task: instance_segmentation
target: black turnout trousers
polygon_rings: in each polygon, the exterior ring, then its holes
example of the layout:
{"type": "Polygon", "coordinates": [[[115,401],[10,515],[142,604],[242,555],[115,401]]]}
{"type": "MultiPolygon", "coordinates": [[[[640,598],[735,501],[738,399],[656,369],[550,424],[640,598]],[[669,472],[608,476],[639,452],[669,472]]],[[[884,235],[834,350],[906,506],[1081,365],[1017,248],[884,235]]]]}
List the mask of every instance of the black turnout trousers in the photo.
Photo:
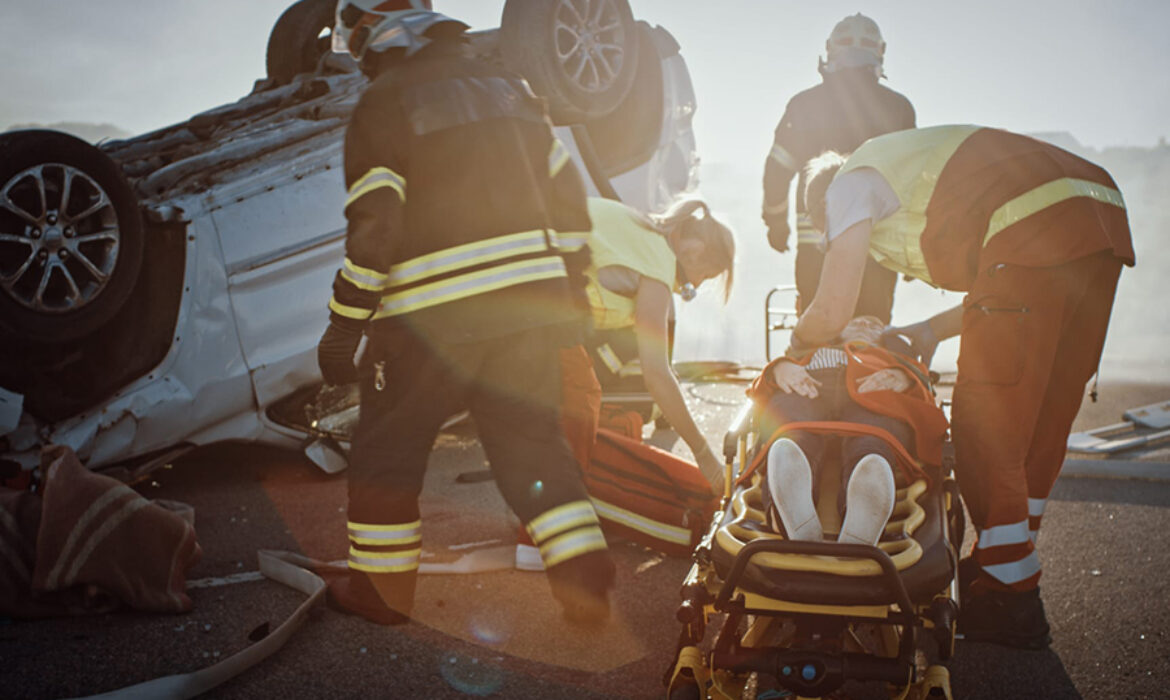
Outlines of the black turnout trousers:
{"type": "Polygon", "coordinates": [[[508,504],[524,523],[561,504],[587,499],[578,468],[560,426],[559,409],[561,382],[558,350],[566,335],[558,326],[542,326],[469,343],[445,345],[429,340],[405,325],[373,334],[362,362],[361,413],[350,456],[348,520],[365,523],[407,523],[419,519],[418,500],[429,455],[442,422],[464,408],[471,412],[498,487],[508,504]],[[381,363],[381,390],[375,386],[375,363],[381,363]]]}

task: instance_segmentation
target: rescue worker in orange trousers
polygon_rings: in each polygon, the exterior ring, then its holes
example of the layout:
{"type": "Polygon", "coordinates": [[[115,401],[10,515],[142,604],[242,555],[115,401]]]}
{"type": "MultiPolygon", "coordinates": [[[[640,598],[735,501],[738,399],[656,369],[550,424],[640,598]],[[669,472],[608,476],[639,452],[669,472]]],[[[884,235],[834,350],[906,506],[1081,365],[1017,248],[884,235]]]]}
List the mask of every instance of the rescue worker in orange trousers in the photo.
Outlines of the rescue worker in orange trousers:
{"type": "MultiPolygon", "coordinates": [[[[669,360],[668,318],[672,307],[672,292],[697,288],[705,281],[722,276],[724,302],[729,296],[734,277],[735,240],[730,229],[713,216],[706,203],[698,199],[683,200],[663,215],[645,215],[613,199],[589,198],[589,212],[594,225],[589,237],[591,263],[584,273],[593,331],[633,328],[641,371],[648,391],[666,419],[690,449],[701,471],[712,484],[722,485],[723,464],[700,431],[687,408],[669,360]]],[[[623,361],[603,345],[595,350],[597,356],[611,371],[621,374],[623,361]]]]}
{"type": "MultiPolygon", "coordinates": [[[[592,330],[634,329],[641,371],[649,392],[667,420],[691,450],[703,479],[687,477],[681,488],[705,481],[715,493],[723,483],[723,464],[702,433],[687,407],[669,360],[668,322],[673,292],[723,276],[725,301],[729,295],[734,274],[735,240],[730,230],[712,215],[706,203],[695,199],[681,201],[663,215],[644,215],[619,201],[590,197],[588,207],[593,226],[587,238],[591,260],[583,272],[592,330]]],[[[566,436],[589,483],[591,466],[590,452],[596,437],[602,393],[592,358],[583,346],[562,350],[563,392],[562,416],[566,436]]],[[[691,534],[669,523],[654,522],[639,535],[638,542],[656,548],[689,543],[691,534]]],[[[629,513],[629,504],[600,502],[594,498],[604,525],[630,526],[631,521],[655,521],[648,513],[629,513]]],[[[613,350],[602,344],[593,353],[616,375],[625,365],[613,350]]],[[[517,548],[517,568],[529,570],[541,567],[522,537],[517,548]]]]}
{"type": "MultiPolygon", "coordinates": [[[[822,237],[809,220],[802,197],[805,181],[804,168],[808,161],[824,151],[850,152],[873,136],[915,127],[915,110],[906,97],[880,83],[886,46],[876,22],[858,13],[840,20],[826,41],[826,60],[818,60],[818,70],[824,82],[792,96],[776,129],[773,145],[764,167],[762,217],[768,229],[769,244],[780,253],[790,249],[789,188],[794,175],[798,176],[795,219],[797,236],[795,278],[798,291],[798,309],[807,308],[815,294],[824,257],[822,237]]],[[[871,315],[890,323],[897,273],[868,261],[854,316],[871,315]]]]}
{"type": "Polygon", "coordinates": [[[924,322],[893,331],[910,339],[918,355],[928,362],[939,339],[960,335],[961,343],[951,419],[959,484],[979,535],[973,556],[959,567],[965,591],[958,629],[968,638],[1027,648],[1044,648],[1051,639],[1039,592],[1040,565],[1035,542],[1047,497],[1063,463],[1067,439],[1086,385],[1099,363],[1120,269],[1135,262],[1124,202],[1111,176],[1099,166],[1044,142],[1000,130],[975,126],[941,126],[893,133],[869,140],[847,158],[827,154],[812,165],[805,199],[815,224],[827,233],[828,247],[817,297],[797,324],[790,353],[833,339],[851,316],[866,258],[944,289],[966,292],[963,304],[924,322]]]}
{"type": "Polygon", "coordinates": [[[373,79],[352,115],[345,140],[345,178],[348,187],[346,257],[334,283],[329,326],[318,347],[319,364],[327,383],[361,382],[361,412],[350,455],[348,520],[349,574],[329,587],[333,605],[385,625],[405,622],[410,614],[422,548],[418,500],[428,456],[442,421],[465,406],[471,412],[499,488],[539,548],[554,593],[570,619],[589,622],[605,618],[614,571],[598,521],[557,421],[560,392],[559,348],[577,343],[578,313],[572,308],[560,232],[589,229],[583,184],[552,131],[544,106],[521,77],[465,54],[465,25],[430,10],[429,0],[341,0],[333,39],[338,49],[350,52],[373,79]],[[369,341],[358,371],[353,359],[364,332],[369,341]]]}

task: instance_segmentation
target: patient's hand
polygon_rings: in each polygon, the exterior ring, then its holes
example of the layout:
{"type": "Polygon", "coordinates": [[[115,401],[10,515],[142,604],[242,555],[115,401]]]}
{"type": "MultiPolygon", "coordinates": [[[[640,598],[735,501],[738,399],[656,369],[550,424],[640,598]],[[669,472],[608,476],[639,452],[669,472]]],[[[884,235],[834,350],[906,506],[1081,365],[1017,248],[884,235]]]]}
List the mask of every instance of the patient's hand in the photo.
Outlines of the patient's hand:
{"type": "Polygon", "coordinates": [[[898,368],[886,368],[873,373],[867,376],[858,379],[857,393],[866,393],[874,391],[887,390],[898,392],[904,392],[912,386],[912,381],[906,372],[898,368]]]}
{"type": "Polygon", "coordinates": [[[817,397],[819,393],[817,387],[822,383],[812,377],[805,368],[792,362],[785,361],[777,364],[773,369],[773,378],[776,386],[786,393],[796,393],[811,399],[817,397]]]}

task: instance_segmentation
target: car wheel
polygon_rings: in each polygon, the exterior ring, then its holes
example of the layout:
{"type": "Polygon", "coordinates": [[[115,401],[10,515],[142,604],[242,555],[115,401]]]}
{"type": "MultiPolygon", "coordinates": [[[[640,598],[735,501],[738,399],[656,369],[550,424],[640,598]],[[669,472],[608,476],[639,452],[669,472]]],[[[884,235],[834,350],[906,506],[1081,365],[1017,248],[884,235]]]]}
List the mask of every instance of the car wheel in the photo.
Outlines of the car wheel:
{"type": "Polygon", "coordinates": [[[122,307],[133,288],[142,264],[143,230],[136,199],[116,164],[96,147],[72,136],[55,131],[29,130],[0,134],[0,330],[26,340],[54,343],[78,339],[100,328],[122,307]]]}
{"type": "Polygon", "coordinates": [[[279,85],[289,83],[296,75],[315,71],[322,56],[331,51],[331,34],[335,18],[336,3],[332,0],[299,0],[284,11],[275,24],[270,34],[266,54],[266,75],[279,85]]]}
{"type": "Polygon", "coordinates": [[[627,0],[507,0],[502,15],[500,34],[500,50],[506,64],[527,78],[536,93],[548,99],[552,119],[559,124],[579,123],[605,116],[618,106],[628,93],[636,72],[639,50],[637,29],[627,0]]]}

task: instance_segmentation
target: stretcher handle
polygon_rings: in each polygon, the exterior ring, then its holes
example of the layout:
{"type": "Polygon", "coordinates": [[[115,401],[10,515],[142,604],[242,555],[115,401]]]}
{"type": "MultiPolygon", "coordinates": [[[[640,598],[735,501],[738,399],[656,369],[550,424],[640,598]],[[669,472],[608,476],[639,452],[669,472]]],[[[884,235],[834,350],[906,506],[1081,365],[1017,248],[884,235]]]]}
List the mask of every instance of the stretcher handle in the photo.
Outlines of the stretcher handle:
{"type": "Polygon", "coordinates": [[[717,607],[723,607],[732,597],[747,565],[756,554],[766,553],[812,555],[866,559],[876,562],[882,570],[881,578],[902,613],[908,616],[913,616],[914,607],[893,561],[886,552],[872,545],[808,541],[757,539],[745,544],[738,554],[716,599],[717,607]]]}
{"type": "Polygon", "coordinates": [[[728,460],[734,460],[737,455],[737,444],[739,439],[743,437],[752,429],[755,410],[755,402],[749,398],[741,405],[723,438],[723,449],[724,457],[728,460]]]}

